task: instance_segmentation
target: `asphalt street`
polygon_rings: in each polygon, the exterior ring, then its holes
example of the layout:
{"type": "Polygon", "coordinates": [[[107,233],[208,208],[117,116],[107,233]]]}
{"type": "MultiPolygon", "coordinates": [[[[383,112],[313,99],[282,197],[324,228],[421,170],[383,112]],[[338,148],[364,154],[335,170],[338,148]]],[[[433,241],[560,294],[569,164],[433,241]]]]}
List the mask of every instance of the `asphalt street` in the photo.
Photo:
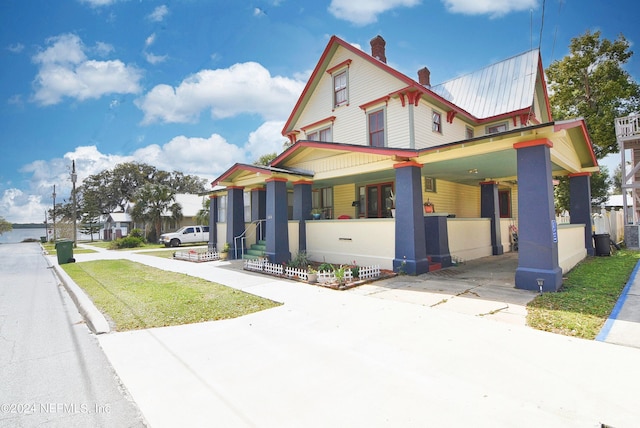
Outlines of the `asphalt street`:
{"type": "Polygon", "coordinates": [[[73,302],[52,271],[38,243],[0,244],[0,427],[142,427],[146,425],[142,414],[120,381],[100,346],[95,335],[91,334],[73,302]]]}

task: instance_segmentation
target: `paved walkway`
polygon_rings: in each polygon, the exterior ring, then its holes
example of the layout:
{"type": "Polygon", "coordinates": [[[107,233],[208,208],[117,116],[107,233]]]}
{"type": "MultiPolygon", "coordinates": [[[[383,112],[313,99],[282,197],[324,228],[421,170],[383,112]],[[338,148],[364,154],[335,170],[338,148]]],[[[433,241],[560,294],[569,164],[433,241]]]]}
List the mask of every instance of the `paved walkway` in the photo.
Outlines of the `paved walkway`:
{"type": "Polygon", "coordinates": [[[284,303],[279,307],[230,320],[99,335],[99,341],[115,369],[152,427],[194,426],[257,427],[397,427],[448,426],[597,427],[603,424],[618,427],[636,426],[640,416],[637,397],[640,393],[640,373],[636,370],[640,349],[560,336],[527,328],[518,322],[499,322],[471,311],[445,310],[450,303],[476,300],[482,286],[461,294],[421,291],[405,277],[342,292],[246,272],[231,267],[234,262],[191,263],[131,253],[76,254],[78,262],[98,258],[127,258],[160,268],[202,277],[284,303]],[[411,293],[423,300],[409,303],[411,293]],[[448,302],[433,307],[432,300],[444,300],[448,302]]]}

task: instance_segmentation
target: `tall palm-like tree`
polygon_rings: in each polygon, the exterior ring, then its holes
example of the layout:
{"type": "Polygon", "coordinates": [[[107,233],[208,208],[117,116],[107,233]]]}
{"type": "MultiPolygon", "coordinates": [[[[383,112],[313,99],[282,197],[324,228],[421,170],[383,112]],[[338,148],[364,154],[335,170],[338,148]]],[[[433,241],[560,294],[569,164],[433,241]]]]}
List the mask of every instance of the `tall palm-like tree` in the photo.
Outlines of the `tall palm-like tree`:
{"type": "Polygon", "coordinates": [[[148,183],[140,187],[135,194],[135,205],[131,213],[134,220],[144,222],[150,224],[154,227],[155,235],[155,240],[157,240],[161,233],[162,223],[162,215],[166,212],[171,212],[173,219],[179,221],[182,217],[182,207],[175,199],[175,191],[165,185],[148,183]]]}

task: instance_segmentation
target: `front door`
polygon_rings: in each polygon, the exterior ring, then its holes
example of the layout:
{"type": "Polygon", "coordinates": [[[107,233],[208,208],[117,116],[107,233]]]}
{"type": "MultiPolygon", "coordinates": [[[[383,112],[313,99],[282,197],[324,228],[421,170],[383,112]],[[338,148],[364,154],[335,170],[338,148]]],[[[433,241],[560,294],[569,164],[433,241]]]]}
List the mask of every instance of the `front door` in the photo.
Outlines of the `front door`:
{"type": "Polygon", "coordinates": [[[393,183],[385,183],[383,184],[367,185],[366,195],[367,193],[367,210],[366,217],[373,218],[392,217],[391,209],[394,208],[392,199],[393,189],[393,183]]]}

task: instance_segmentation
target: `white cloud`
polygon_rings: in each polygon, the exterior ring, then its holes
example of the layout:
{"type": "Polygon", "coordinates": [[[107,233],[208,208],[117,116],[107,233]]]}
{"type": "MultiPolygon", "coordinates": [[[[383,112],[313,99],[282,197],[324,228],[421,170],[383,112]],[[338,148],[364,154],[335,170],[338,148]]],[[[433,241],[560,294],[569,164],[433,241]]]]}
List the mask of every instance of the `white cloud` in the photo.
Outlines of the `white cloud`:
{"type": "Polygon", "coordinates": [[[34,81],[35,91],[33,98],[41,105],[50,105],[59,103],[65,97],[83,100],[91,98],[98,98],[106,94],[117,93],[136,93],[140,91],[139,81],[141,77],[141,72],[133,66],[129,66],[118,60],[103,61],[91,60],[86,57],[85,50],[79,37],[72,34],[64,34],[47,40],[48,47],[34,56],[33,61],[39,65],[39,71],[34,81]]]}
{"type": "Polygon", "coordinates": [[[156,34],[154,33],[153,32],[150,36],[149,35],[145,41],[145,47],[147,47],[153,44],[154,43],[156,38],[156,34]]]}
{"type": "Polygon", "coordinates": [[[258,159],[263,155],[275,152],[279,154],[284,150],[282,145],[288,140],[282,136],[282,129],[284,126],[285,122],[281,121],[269,121],[264,123],[256,130],[250,133],[248,140],[245,146],[250,163],[252,163],[258,159]]]}
{"type": "Polygon", "coordinates": [[[163,21],[166,16],[169,12],[169,10],[167,6],[166,5],[157,6],[154,10],[148,17],[151,21],[158,22],[159,22],[163,21]]]}
{"type": "Polygon", "coordinates": [[[94,49],[98,55],[103,56],[103,57],[108,55],[112,53],[114,50],[113,46],[109,44],[102,42],[97,42],[95,47],[94,49]]]}
{"type": "Polygon", "coordinates": [[[159,121],[164,122],[195,122],[202,111],[209,109],[213,118],[226,118],[245,113],[256,114],[267,120],[279,119],[287,117],[296,100],[304,87],[304,81],[277,76],[271,76],[267,69],[255,62],[236,64],[226,69],[203,70],[187,78],[176,88],[165,84],[158,85],[141,98],[137,99],[135,103],[144,113],[143,123],[147,124],[159,121]]]}
{"type": "Polygon", "coordinates": [[[81,3],[86,3],[90,5],[92,7],[98,7],[107,6],[115,3],[119,0],[80,0],[81,3]]]}
{"type": "Polygon", "coordinates": [[[25,47],[24,44],[20,43],[16,43],[16,44],[9,45],[7,48],[10,52],[15,53],[19,53],[23,51],[25,47]]]}
{"type": "Polygon", "coordinates": [[[178,136],[161,146],[154,144],[138,150],[131,156],[137,160],[167,171],[180,171],[186,174],[196,175],[205,179],[209,182],[235,162],[244,162],[245,154],[243,149],[226,141],[223,137],[217,134],[213,134],[207,138],[178,136]]]}
{"type": "Polygon", "coordinates": [[[253,16],[265,16],[266,14],[263,10],[257,7],[255,7],[253,12],[253,16]]]}
{"type": "Polygon", "coordinates": [[[527,10],[538,7],[538,0],[443,0],[443,2],[449,12],[466,14],[471,15],[489,14],[493,17],[499,17],[507,14],[511,12],[527,10]]]}
{"type": "Polygon", "coordinates": [[[357,25],[362,26],[376,22],[378,15],[393,9],[401,7],[412,7],[420,4],[420,0],[332,0],[328,8],[329,12],[337,18],[345,20],[357,25]]]}
{"type": "Polygon", "coordinates": [[[154,65],[166,61],[168,57],[167,55],[157,55],[150,53],[145,52],[144,55],[147,62],[154,65]]]}
{"type": "Polygon", "coordinates": [[[94,145],[77,147],[74,151],[65,153],[61,158],[34,161],[22,167],[19,172],[30,175],[28,189],[8,188],[0,198],[0,215],[12,223],[44,222],[44,212],[52,207],[53,186],[56,186],[56,202],[61,203],[70,199],[72,184],[70,179],[71,163],[75,160],[79,186],[86,177],[112,168],[119,163],[136,161],[145,163],[166,171],[178,171],[203,178],[208,184],[235,163],[252,163],[264,154],[282,152],[285,139],[280,133],[285,122],[269,120],[248,135],[247,140],[242,147],[230,143],[221,135],[213,134],[208,137],[188,137],[183,135],[177,136],[162,145],[154,144],[141,148],[128,155],[115,155],[101,153],[94,145]]]}

